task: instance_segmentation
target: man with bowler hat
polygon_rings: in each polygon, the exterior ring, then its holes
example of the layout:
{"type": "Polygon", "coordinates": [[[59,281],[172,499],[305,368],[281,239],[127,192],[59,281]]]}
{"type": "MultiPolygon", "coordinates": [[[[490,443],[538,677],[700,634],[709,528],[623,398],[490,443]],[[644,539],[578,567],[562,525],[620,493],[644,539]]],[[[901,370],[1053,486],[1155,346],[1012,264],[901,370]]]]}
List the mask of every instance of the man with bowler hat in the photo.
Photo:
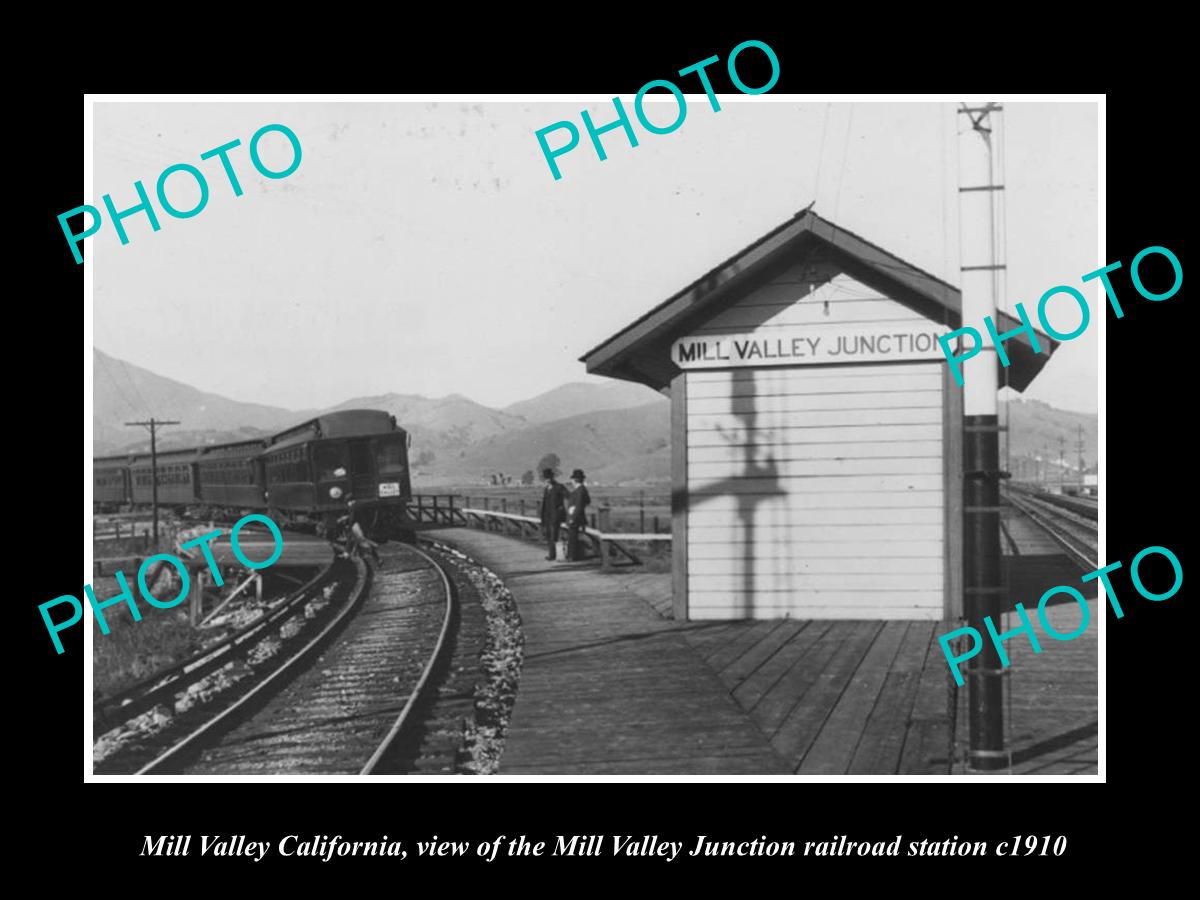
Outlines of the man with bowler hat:
{"type": "Polygon", "coordinates": [[[553,468],[546,468],[542,472],[545,485],[540,512],[540,521],[547,543],[548,551],[547,560],[552,561],[556,559],[556,548],[560,528],[566,517],[565,502],[567,489],[555,480],[553,468]]]}
{"type": "Polygon", "coordinates": [[[587,507],[590,503],[590,496],[587,489],[584,485],[585,478],[583,470],[577,468],[571,474],[571,487],[567,495],[567,524],[568,528],[567,559],[573,561],[582,559],[579,537],[581,530],[585,528],[587,523],[586,512],[587,507]]]}

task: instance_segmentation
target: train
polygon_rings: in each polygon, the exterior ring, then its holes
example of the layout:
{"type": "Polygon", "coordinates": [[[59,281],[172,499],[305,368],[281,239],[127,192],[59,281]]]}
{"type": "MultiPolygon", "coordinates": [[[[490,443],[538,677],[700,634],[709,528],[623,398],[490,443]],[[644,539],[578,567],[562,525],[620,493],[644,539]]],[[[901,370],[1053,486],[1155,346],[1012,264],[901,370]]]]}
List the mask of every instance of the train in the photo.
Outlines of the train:
{"type": "MultiPolygon", "coordinates": [[[[391,414],[378,410],[345,410],[322,415],[265,438],[161,452],[157,454],[158,505],[206,513],[255,511],[264,513],[282,526],[328,535],[353,498],[369,535],[407,534],[412,525],[406,509],[412,495],[408,459],[411,438],[391,414]]],[[[148,506],[152,501],[154,482],[150,453],[97,457],[93,464],[93,508],[98,513],[148,506]]]]}

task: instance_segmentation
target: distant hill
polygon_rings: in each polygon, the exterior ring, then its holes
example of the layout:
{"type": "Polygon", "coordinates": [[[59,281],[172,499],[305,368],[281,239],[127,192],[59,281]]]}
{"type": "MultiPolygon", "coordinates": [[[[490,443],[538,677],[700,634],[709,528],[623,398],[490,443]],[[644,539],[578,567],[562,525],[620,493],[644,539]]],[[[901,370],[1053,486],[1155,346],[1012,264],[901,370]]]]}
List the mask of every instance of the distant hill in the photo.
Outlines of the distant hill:
{"type": "Polygon", "coordinates": [[[518,402],[504,408],[504,412],[523,418],[531,423],[543,423],[562,419],[582,413],[637,407],[666,398],[646,386],[623,381],[614,381],[608,384],[571,383],[560,386],[528,400],[518,402]]]}
{"type": "Polygon", "coordinates": [[[124,422],[148,419],[152,415],[158,418],[179,420],[183,425],[164,427],[159,434],[163,449],[227,440],[237,440],[245,427],[264,432],[274,432],[309,417],[311,413],[237,401],[215,394],[207,393],[126,362],[94,349],[93,370],[93,443],[95,453],[102,455],[149,441],[144,430],[124,426],[124,422]]]}
{"type": "Polygon", "coordinates": [[[1010,440],[1009,465],[1015,478],[1034,479],[1040,471],[1043,478],[1058,479],[1061,470],[1067,480],[1078,475],[1078,446],[1081,426],[1085,470],[1094,470],[1097,464],[1098,434],[1098,417],[1094,414],[1058,409],[1038,400],[1023,400],[1019,398],[1000,403],[999,414],[1001,423],[1008,421],[1009,430],[1002,438],[1001,451],[1003,455],[1005,439],[1010,440]],[[1060,439],[1064,465],[1060,467],[1060,439]]]}
{"type": "Polygon", "coordinates": [[[495,472],[510,475],[518,480],[525,471],[534,470],[545,453],[557,453],[565,473],[578,466],[586,471],[590,480],[608,484],[635,481],[662,481],[670,478],[669,422],[669,402],[664,398],[630,409],[590,412],[491,436],[446,458],[439,458],[421,469],[422,480],[429,484],[477,483],[495,472]]]}
{"type": "Polygon", "coordinates": [[[398,423],[412,434],[414,459],[423,451],[440,456],[499,434],[524,428],[528,425],[519,417],[484,406],[458,394],[432,400],[421,396],[390,393],[385,395],[357,397],[324,411],[346,409],[381,409],[395,415],[398,423]]]}
{"type": "MultiPolygon", "coordinates": [[[[324,411],[365,407],[386,410],[414,435],[411,456],[415,489],[480,484],[501,473],[518,481],[524,472],[534,469],[545,453],[557,453],[565,471],[581,466],[591,479],[604,484],[664,482],[670,479],[669,400],[642,386],[615,382],[611,385],[568,384],[497,411],[457,394],[435,399],[398,393],[355,397],[324,411]]],[[[181,420],[181,425],[164,428],[159,435],[162,449],[234,441],[270,434],[316,415],[314,410],[295,411],[238,401],[204,392],[96,351],[94,359],[94,452],[98,455],[149,449],[145,430],[124,427],[124,422],[153,416],[181,420]]],[[[1077,477],[1077,439],[1082,425],[1086,469],[1095,470],[1097,440],[1097,416],[1073,412],[1017,397],[1001,405],[1001,422],[1007,419],[1011,430],[1001,438],[1011,442],[1010,467],[1016,478],[1057,480],[1061,472],[1067,481],[1077,477]],[[1058,467],[1061,437],[1065,466],[1058,467]]]]}

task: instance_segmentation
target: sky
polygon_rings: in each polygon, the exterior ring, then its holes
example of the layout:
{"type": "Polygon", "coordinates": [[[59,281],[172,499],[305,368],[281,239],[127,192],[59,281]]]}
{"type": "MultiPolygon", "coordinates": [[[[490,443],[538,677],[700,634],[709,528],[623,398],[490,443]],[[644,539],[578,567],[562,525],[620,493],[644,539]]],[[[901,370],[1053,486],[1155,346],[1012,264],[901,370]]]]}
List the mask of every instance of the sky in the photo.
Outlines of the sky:
{"type": "MultiPolygon", "coordinates": [[[[614,119],[612,102],[535,102],[97,103],[94,107],[94,206],[108,193],[119,211],[136,204],[135,179],[153,196],[158,174],[174,163],[194,164],[207,176],[208,205],[191,219],[173,219],[157,208],[162,230],[154,233],[143,213],[124,220],[130,242],[122,247],[109,220],[85,245],[94,276],[94,342],[101,350],[157,373],[237,400],[297,408],[325,407],[354,397],[392,392],[436,397],[457,393],[498,408],[572,381],[605,381],[587,375],[578,357],[805,207],[953,284],[957,284],[957,117],[951,103],[825,103],[792,98],[722,96],[716,113],[703,95],[688,95],[687,118],[671,135],[651,135],[633,120],[640,145],[632,148],[620,129],[602,136],[609,159],[599,161],[580,122],[585,107],[598,125],[614,119]],[[294,173],[276,181],[256,173],[247,154],[251,134],[272,122],[290,127],[301,141],[302,161],[294,173]],[[580,146],[557,160],[564,177],[554,181],[534,134],[559,120],[572,120],[583,132],[580,146]],[[229,154],[245,193],[235,198],[217,159],[202,162],[199,154],[237,138],[243,143],[229,154]]],[[[1094,103],[1005,103],[1008,301],[1035,310],[1038,298],[1052,285],[1080,285],[1080,276],[1110,261],[1097,257],[1097,111],[1094,103]]],[[[1084,334],[1061,346],[1024,396],[1086,413],[1097,411],[1097,318],[1084,334]]],[[[194,206],[199,191],[184,173],[168,180],[168,198],[181,210],[194,206]]],[[[264,164],[279,170],[291,160],[286,139],[271,133],[260,144],[264,164]]],[[[646,104],[651,120],[667,124],[677,109],[671,100],[646,104]]],[[[1095,288],[1086,288],[1094,313],[1104,305],[1095,288]]]]}

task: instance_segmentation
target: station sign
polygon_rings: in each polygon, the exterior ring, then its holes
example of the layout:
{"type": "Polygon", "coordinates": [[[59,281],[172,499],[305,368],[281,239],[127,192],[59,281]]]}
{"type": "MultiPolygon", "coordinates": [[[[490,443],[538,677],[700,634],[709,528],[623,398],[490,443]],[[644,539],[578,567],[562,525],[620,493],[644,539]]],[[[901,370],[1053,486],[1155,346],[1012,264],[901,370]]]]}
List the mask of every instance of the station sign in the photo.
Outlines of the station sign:
{"type": "Polygon", "coordinates": [[[945,359],[937,338],[950,332],[950,327],[931,322],[911,325],[846,323],[769,329],[752,334],[711,334],[688,336],[675,341],[671,350],[672,361],[682,369],[753,367],[780,365],[821,365],[843,363],[890,362],[945,359]]]}

